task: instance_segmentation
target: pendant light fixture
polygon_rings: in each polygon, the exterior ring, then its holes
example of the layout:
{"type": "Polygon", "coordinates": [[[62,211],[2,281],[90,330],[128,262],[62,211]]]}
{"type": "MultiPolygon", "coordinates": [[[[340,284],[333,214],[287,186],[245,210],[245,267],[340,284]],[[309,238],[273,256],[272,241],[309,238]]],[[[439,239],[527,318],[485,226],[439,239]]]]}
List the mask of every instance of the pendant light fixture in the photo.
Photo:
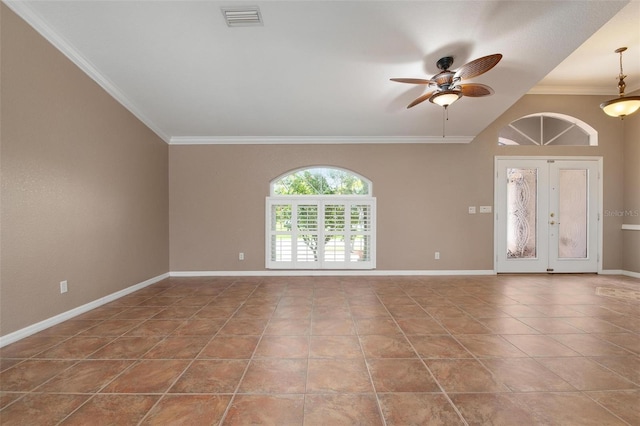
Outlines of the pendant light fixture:
{"type": "Polygon", "coordinates": [[[640,107],[640,96],[624,96],[624,90],[626,86],[624,79],[627,76],[623,74],[622,61],[622,53],[627,50],[627,47],[621,47],[615,50],[615,53],[619,53],[620,57],[620,69],[618,86],[619,92],[619,97],[603,103],[600,106],[607,115],[614,117],[620,117],[622,120],[625,116],[635,113],[640,107]]]}

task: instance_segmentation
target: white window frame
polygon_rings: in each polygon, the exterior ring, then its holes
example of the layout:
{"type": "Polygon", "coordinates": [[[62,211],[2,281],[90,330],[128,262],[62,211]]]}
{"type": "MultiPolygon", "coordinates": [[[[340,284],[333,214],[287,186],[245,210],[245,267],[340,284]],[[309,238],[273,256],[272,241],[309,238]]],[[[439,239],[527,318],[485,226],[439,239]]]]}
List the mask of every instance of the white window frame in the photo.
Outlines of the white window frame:
{"type": "Polygon", "coordinates": [[[265,264],[267,269],[326,269],[330,270],[345,269],[376,269],[376,200],[372,195],[372,182],[355,172],[337,167],[317,165],[293,170],[270,181],[270,196],[266,198],[265,255],[265,264]],[[367,184],[367,194],[359,195],[279,195],[275,193],[275,184],[284,177],[306,170],[312,170],[322,168],[339,170],[355,176],[367,184]],[[297,208],[302,205],[317,206],[317,230],[298,230],[297,208]],[[342,231],[327,230],[325,226],[325,207],[334,205],[344,206],[344,226],[342,231]],[[342,260],[332,260],[331,255],[325,256],[328,251],[324,244],[317,244],[315,257],[312,249],[302,240],[302,235],[313,235],[318,243],[332,234],[342,238],[333,240],[336,258],[342,256],[342,260]],[[290,206],[292,212],[291,223],[288,229],[275,229],[276,220],[271,216],[276,205],[290,206]],[[367,207],[368,216],[366,229],[351,229],[351,209],[354,205],[367,207]],[[364,255],[353,247],[340,246],[339,240],[351,243],[352,237],[364,236],[368,244],[363,251],[364,255]],[[285,246],[281,252],[272,252],[275,248],[275,243],[277,235],[286,236],[281,240],[290,242],[290,247],[285,246]],[[284,254],[283,258],[277,259],[278,254],[284,254]],[[309,260],[310,255],[316,258],[309,260]]]}
{"type": "MultiPolygon", "coordinates": [[[[575,127],[579,128],[588,136],[589,146],[598,146],[598,134],[597,130],[585,122],[575,117],[563,114],[552,112],[542,112],[523,116],[509,123],[506,127],[510,127],[537,146],[545,146],[549,145],[568,131],[575,127]],[[540,133],[537,140],[523,133],[512,124],[518,121],[530,117],[540,117],[540,133]],[[549,140],[545,142],[543,134],[544,128],[544,117],[554,118],[568,123],[570,126],[549,140]]],[[[506,146],[521,146],[516,141],[498,136],[498,144],[506,146]]],[[[557,146],[588,146],[586,145],[554,145],[557,146]]],[[[499,135],[502,130],[500,128],[499,135]]]]}
{"type": "Polygon", "coordinates": [[[266,233],[265,260],[267,269],[374,269],[376,265],[375,249],[376,245],[376,201],[375,197],[361,196],[327,195],[317,196],[297,196],[290,195],[266,197],[266,233]],[[313,234],[317,236],[317,241],[324,241],[325,237],[331,234],[342,236],[345,242],[351,241],[352,237],[360,235],[367,237],[369,244],[367,248],[368,256],[367,260],[360,260],[349,247],[343,261],[334,261],[325,259],[325,244],[318,244],[316,260],[303,260],[298,255],[299,238],[303,234],[310,234],[297,228],[297,212],[300,205],[313,205],[318,207],[317,228],[313,234]],[[325,231],[324,217],[325,207],[333,205],[343,205],[346,212],[350,212],[352,206],[356,205],[360,206],[364,205],[368,207],[369,215],[368,230],[353,230],[351,226],[351,215],[345,213],[344,231],[325,231]],[[284,205],[291,206],[292,213],[290,230],[277,230],[272,228],[276,221],[272,218],[273,206],[284,205]],[[291,257],[287,260],[274,260],[272,240],[278,235],[289,236],[291,243],[291,257]]]}

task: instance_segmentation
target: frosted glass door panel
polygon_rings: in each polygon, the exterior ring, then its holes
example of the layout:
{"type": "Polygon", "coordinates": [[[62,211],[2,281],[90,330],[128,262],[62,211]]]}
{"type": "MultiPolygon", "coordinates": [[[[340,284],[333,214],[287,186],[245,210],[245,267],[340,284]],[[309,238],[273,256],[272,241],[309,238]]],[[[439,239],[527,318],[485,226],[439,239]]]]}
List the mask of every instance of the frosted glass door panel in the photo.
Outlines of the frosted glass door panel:
{"type": "Polygon", "coordinates": [[[537,258],[536,236],[537,232],[537,202],[538,168],[507,168],[507,259],[537,258]]]}
{"type": "Polygon", "coordinates": [[[559,208],[558,225],[558,257],[562,259],[573,258],[587,258],[588,234],[588,170],[571,170],[565,169],[559,171],[558,181],[559,195],[558,204],[559,208]]]}
{"type": "Polygon", "coordinates": [[[531,158],[496,160],[496,204],[495,217],[497,221],[496,238],[496,272],[545,272],[548,266],[548,223],[546,219],[548,208],[548,199],[545,195],[549,184],[547,163],[538,159],[531,158]]]}
{"type": "Polygon", "coordinates": [[[550,232],[549,237],[549,271],[567,273],[580,272],[596,272],[598,268],[598,247],[599,223],[598,219],[599,203],[599,164],[595,161],[568,161],[556,161],[550,164],[550,202],[548,219],[550,232]]]}

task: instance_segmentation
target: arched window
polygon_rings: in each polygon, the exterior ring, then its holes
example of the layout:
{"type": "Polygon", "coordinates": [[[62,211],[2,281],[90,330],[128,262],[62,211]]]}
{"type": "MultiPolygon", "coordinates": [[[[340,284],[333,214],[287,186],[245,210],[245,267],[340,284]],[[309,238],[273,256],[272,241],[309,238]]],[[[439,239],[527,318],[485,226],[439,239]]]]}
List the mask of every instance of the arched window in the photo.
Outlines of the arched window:
{"type": "Polygon", "coordinates": [[[367,179],[352,172],[342,169],[330,167],[311,167],[297,170],[286,174],[271,182],[271,196],[284,195],[360,195],[371,196],[371,182],[367,179]]]}
{"type": "Polygon", "coordinates": [[[555,146],[559,145],[580,146],[598,146],[597,131],[586,123],[574,117],[562,114],[546,112],[524,116],[512,122],[500,130],[498,141],[499,145],[524,145],[555,146]]]}
{"type": "Polygon", "coordinates": [[[267,199],[266,220],[266,267],[274,269],[375,269],[375,200],[372,196],[372,186],[371,181],[351,171],[333,167],[310,167],[289,172],[273,180],[270,184],[270,195],[267,199]]]}

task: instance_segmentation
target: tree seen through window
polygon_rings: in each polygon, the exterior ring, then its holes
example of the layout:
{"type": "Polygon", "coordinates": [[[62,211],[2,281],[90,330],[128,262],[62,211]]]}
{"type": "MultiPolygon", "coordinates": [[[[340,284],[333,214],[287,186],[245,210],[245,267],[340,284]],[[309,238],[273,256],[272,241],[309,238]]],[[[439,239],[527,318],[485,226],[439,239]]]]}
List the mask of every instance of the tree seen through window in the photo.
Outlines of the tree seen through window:
{"type": "Polygon", "coordinates": [[[309,168],[289,174],[276,181],[273,186],[273,195],[369,195],[369,184],[361,178],[352,173],[343,170],[331,168],[309,168]]]}
{"type": "Polygon", "coordinates": [[[374,199],[370,198],[371,185],[367,180],[346,170],[324,167],[316,167],[296,171],[275,180],[272,184],[269,212],[270,233],[268,247],[270,254],[267,264],[277,268],[279,263],[299,268],[307,267],[320,268],[338,267],[345,268],[372,265],[372,248],[374,221],[374,199]]]}

